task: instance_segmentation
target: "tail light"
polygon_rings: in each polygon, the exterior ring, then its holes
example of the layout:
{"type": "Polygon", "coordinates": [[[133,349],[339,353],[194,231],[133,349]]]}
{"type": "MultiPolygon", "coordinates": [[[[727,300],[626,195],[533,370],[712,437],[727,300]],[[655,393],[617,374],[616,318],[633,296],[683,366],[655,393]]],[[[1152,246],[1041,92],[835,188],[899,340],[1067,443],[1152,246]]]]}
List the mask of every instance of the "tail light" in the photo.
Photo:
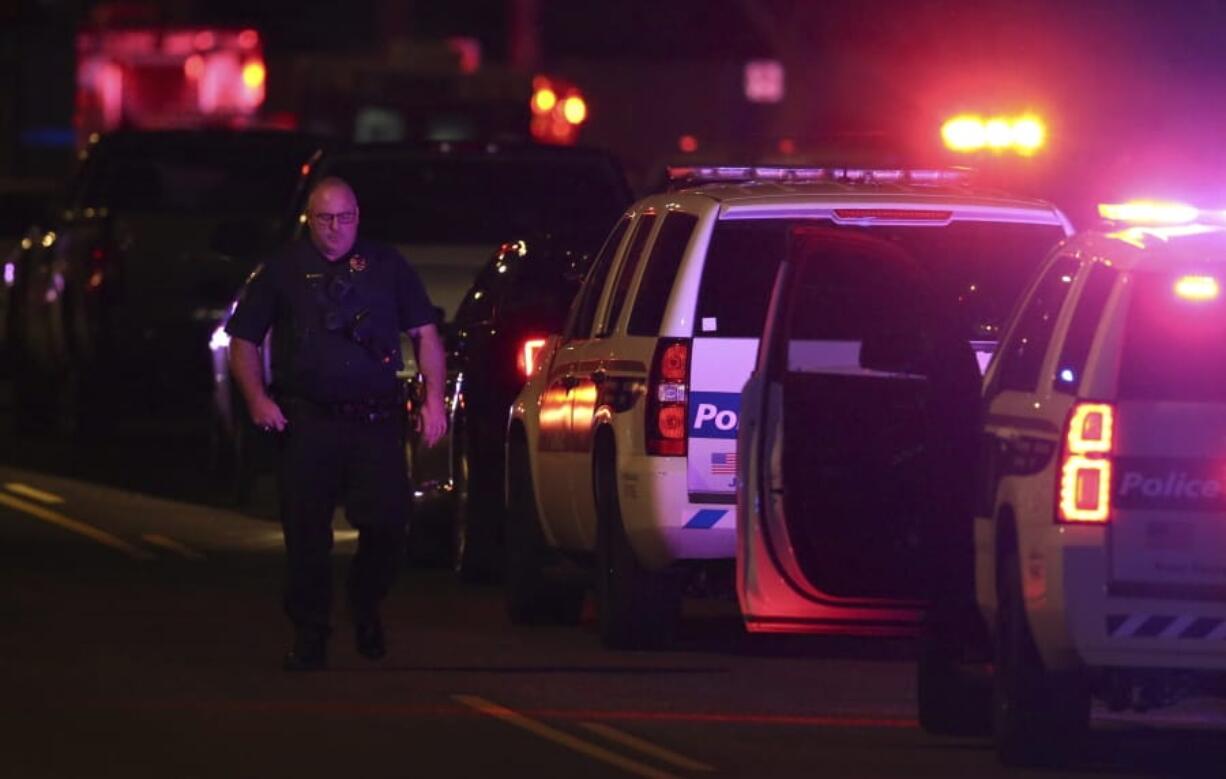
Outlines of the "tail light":
{"type": "Polygon", "coordinates": [[[1114,407],[1105,403],[1082,402],[1074,406],[1066,423],[1061,462],[1057,518],[1061,523],[1105,523],[1109,521],[1114,439],[1114,407]]]}
{"type": "Polygon", "coordinates": [[[540,351],[546,343],[546,338],[528,338],[521,343],[517,355],[517,367],[521,375],[525,380],[533,375],[536,367],[540,351]]]}
{"type": "Polygon", "coordinates": [[[657,344],[648,383],[645,439],[647,454],[663,456],[684,456],[686,452],[689,371],[690,367],[690,343],[688,339],[661,339],[657,344]]]}

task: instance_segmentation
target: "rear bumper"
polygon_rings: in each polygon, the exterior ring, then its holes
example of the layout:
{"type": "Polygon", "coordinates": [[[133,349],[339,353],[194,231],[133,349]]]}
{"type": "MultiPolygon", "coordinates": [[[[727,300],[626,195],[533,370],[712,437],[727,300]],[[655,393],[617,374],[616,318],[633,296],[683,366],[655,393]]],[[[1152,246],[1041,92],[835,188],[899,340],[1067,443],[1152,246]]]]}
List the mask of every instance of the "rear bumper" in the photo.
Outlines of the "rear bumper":
{"type": "Polygon", "coordinates": [[[619,465],[619,493],[623,522],[632,545],[644,565],[658,569],[680,560],[730,560],[736,555],[736,506],[732,503],[691,503],[686,483],[686,459],[682,457],[658,457],[638,456],[624,459],[619,465]]]}
{"type": "Polygon", "coordinates": [[[1170,669],[1226,671],[1226,602],[1213,600],[1119,597],[1108,591],[1108,557],[1100,544],[1056,549],[1044,556],[1049,562],[1045,587],[1030,589],[1026,603],[1033,633],[1046,665],[1054,669],[1077,667],[1103,668],[1170,669]]]}

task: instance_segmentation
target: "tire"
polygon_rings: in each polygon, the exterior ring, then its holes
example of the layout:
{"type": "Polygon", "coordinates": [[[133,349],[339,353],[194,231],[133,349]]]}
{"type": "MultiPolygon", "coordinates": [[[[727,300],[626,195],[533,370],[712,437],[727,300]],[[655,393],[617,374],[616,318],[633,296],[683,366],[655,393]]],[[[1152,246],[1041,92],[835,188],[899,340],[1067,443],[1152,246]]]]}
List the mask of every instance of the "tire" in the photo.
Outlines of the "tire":
{"type": "Polygon", "coordinates": [[[498,578],[499,572],[496,530],[503,522],[501,501],[496,499],[496,490],[490,483],[493,479],[492,469],[477,462],[479,469],[474,472],[470,446],[465,429],[457,424],[454,440],[457,446],[452,468],[454,491],[451,523],[453,530],[453,569],[461,581],[470,584],[495,582],[498,578]]]}
{"type": "Polygon", "coordinates": [[[992,733],[992,687],[988,676],[974,674],[965,656],[976,638],[971,631],[959,628],[958,622],[943,615],[930,613],[925,632],[921,640],[917,671],[917,699],[919,725],[927,732],[935,735],[965,737],[989,737],[992,733]]]}
{"type": "Polygon", "coordinates": [[[210,440],[209,465],[219,504],[237,507],[245,506],[250,499],[254,480],[254,467],[251,461],[250,442],[251,432],[244,414],[237,411],[233,429],[229,430],[215,410],[210,430],[210,440]]]}
{"type": "Polygon", "coordinates": [[[997,576],[998,605],[995,638],[995,682],[993,692],[994,738],[999,760],[1008,765],[1030,767],[1053,767],[1068,763],[1088,734],[1090,714],[1090,688],[1083,674],[1076,672],[1046,672],[1029,627],[1022,593],[1020,564],[1016,551],[1008,551],[998,557],[997,576]]]}
{"type": "Polygon", "coordinates": [[[508,452],[509,504],[507,513],[506,574],[504,584],[505,605],[510,622],[517,625],[575,624],[579,621],[586,589],[572,582],[550,581],[546,570],[552,561],[553,553],[547,546],[538,518],[526,445],[521,441],[515,441],[508,452]]]}
{"type": "Polygon", "coordinates": [[[596,586],[601,640],[606,647],[617,649],[659,649],[671,643],[680,614],[681,590],[679,577],[671,572],[652,572],[642,566],[629,542],[622,519],[617,491],[613,453],[607,448],[602,451],[598,448],[594,476],[595,496],[598,518],[596,586]]]}

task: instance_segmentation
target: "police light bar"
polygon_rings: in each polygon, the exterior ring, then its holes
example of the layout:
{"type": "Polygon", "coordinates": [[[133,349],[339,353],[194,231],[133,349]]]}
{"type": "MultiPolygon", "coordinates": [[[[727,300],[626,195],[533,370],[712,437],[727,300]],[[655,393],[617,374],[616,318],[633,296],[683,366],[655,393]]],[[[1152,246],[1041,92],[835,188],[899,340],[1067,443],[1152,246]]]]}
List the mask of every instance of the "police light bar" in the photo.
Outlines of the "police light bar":
{"type": "Polygon", "coordinates": [[[831,167],[748,166],[668,166],[666,172],[670,186],[695,186],[707,183],[744,183],[757,181],[791,183],[818,182],[891,183],[932,185],[965,183],[971,177],[968,169],[882,169],[831,167]]]}
{"type": "Polygon", "coordinates": [[[1099,216],[1108,221],[1151,226],[1192,224],[1205,216],[1213,216],[1212,212],[1204,212],[1193,206],[1180,203],[1149,200],[1134,200],[1121,203],[1103,203],[1098,205],[1099,216]]]}

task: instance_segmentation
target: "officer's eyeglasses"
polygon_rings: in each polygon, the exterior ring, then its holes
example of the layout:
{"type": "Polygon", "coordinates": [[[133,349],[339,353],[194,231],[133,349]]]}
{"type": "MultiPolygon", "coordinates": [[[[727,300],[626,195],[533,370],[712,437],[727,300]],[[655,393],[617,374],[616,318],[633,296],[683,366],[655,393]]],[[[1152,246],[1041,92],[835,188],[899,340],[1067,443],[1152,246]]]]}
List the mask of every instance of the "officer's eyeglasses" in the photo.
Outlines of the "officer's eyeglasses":
{"type": "Polygon", "coordinates": [[[353,223],[357,217],[357,211],[347,211],[338,213],[320,212],[312,212],[310,215],[313,220],[319,224],[324,225],[328,225],[334,222],[341,225],[348,225],[353,223]]]}

